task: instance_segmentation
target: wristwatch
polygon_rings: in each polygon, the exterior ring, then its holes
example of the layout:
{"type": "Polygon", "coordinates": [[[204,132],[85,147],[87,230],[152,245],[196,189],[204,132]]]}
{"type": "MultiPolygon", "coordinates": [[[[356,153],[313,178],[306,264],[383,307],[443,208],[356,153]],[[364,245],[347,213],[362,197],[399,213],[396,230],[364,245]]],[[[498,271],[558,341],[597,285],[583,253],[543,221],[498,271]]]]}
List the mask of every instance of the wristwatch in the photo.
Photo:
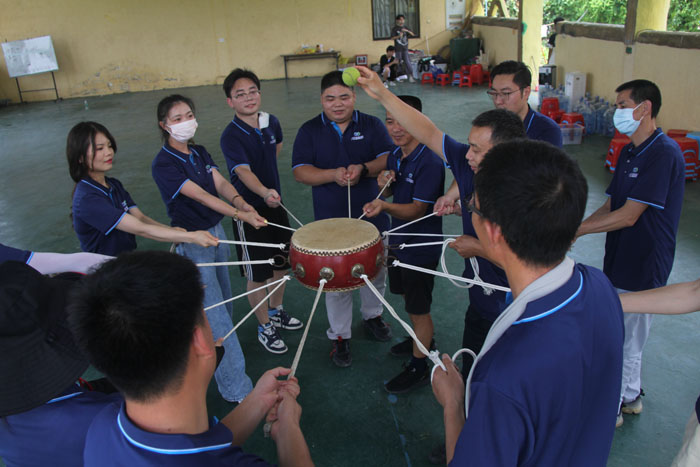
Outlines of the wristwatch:
{"type": "Polygon", "coordinates": [[[369,169],[367,167],[365,163],[362,163],[362,169],[360,177],[361,178],[365,177],[369,173],[369,169]]]}

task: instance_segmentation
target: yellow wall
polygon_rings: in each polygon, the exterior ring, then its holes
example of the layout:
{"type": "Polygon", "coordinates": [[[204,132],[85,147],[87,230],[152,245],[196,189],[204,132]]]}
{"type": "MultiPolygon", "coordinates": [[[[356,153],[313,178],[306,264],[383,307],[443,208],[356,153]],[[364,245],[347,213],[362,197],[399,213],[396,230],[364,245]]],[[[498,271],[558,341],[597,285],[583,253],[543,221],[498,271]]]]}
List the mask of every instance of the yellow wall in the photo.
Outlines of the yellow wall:
{"type": "Polygon", "coordinates": [[[538,86],[538,69],[540,61],[542,47],[541,30],[543,15],[543,0],[529,0],[526,2],[521,2],[522,8],[522,20],[527,26],[524,32],[523,39],[523,47],[522,60],[532,71],[532,87],[538,86]]]}
{"type": "Polygon", "coordinates": [[[632,79],[649,79],[658,85],[662,94],[662,106],[656,123],[665,129],[678,128],[700,131],[700,113],[697,109],[700,98],[700,88],[693,85],[696,76],[700,76],[700,49],[685,49],[638,43],[634,45],[632,54],[626,54],[624,43],[569,36],[561,34],[557,36],[556,52],[558,83],[563,85],[566,72],[578,71],[587,73],[587,90],[593,95],[598,95],[608,100],[614,99],[616,95],[614,91],[619,84],[632,79]]]}
{"type": "Polygon", "coordinates": [[[482,39],[485,51],[488,53],[489,68],[505,60],[517,60],[518,52],[517,54],[518,43],[517,36],[518,30],[506,27],[488,26],[474,24],[474,37],[482,39]]]}
{"type": "MultiPolygon", "coordinates": [[[[190,2],[122,0],[118,2],[101,0],[34,0],[30,2],[0,0],[0,30],[2,41],[12,41],[51,34],[60,70],[55,74],[60,97],[74,97],[221,83],[233,67],[252,68],[261,79],[284,78],[284,67],[280,54],[296,53],[302,44],[322,44],[326,50],[332,48],[349,57],[368,53],[370,62],[376,62],[392,41],[372,41],[371,1],[367,0],[254,0],[202,0],[190,2]]],[[[426,48],[426,37],[433,54],[453,36],[445,30],[445,2],[441,0],[420,0],[421,38],[409,41],[410,48],[426,48]]],[[[332,70],[331,59],[289,62],[289,77],[316,76],[332,70]]],[[[15,80],[8,77],[4,59],[0,56],[0,98],[19,101],[15,80]]],[[[50,74],[19,78],[23,90],[51,86],[50,74]]],[[[25,94],[27,100],[53,99],[53,92],[25,94]]]]}

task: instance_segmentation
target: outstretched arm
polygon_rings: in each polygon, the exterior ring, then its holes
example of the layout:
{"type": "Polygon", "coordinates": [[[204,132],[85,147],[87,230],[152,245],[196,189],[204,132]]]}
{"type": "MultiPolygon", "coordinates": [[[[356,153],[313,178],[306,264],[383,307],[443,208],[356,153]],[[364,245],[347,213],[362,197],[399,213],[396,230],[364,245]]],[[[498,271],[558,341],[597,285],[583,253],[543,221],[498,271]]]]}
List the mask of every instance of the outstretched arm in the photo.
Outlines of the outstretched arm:
{"type": "Polygon", "coordinates": [[[358,82],[368,95],[381,103],[385,108],[407,132],[424,144],[441,157],[445,159],[442,146],[443,138],[443,132],[438,129],[430,119],[420,112],[402,101],[385,87],[377,74],[365,67],[357,67],[361,74],[358,82]]]}
{"type": "Polygon", "coordinates": [[[615,210],[610,210],[610,197],[605,204],[590,216],[583,221],[577,232],[577,237],[583,235],[593,233],[608,232],[624,228],[633,226],[639,218],[643,212],[647,209],[648,205],[637,201],[627,200],[623,206],[615,210]]]}
{"type": "Polygon", "coordinates": [[[694,312],[700,310],[700,278],[698,280],[676,284],[654,289],[637,292],[632,292],[620,294],[620,298],[624,312],[633,313],[674,314],[682,314],[694,312]]]}
{"type": "Polygon", "coordinates": [[[137,208],[132,208],[130,212],[123,216],[117,225],[115,229],[158,241],[181,243],[194,243],[204,247],[215,246],[218,244],[218,239],[205,231],[196,231],[190,232],[169,227],[159,223],[146,223],[129,213],[137,208]]]}

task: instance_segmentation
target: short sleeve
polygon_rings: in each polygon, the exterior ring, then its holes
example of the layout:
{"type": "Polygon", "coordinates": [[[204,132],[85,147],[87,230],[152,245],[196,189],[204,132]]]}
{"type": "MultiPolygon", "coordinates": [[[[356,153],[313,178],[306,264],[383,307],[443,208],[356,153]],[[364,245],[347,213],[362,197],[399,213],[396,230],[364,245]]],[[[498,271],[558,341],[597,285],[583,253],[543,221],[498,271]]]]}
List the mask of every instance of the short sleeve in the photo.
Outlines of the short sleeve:
{"type": "Polygon", "coordinates": [[[103,195],[95,191],[86,193],[77,200],[73,207],[73,215],[77,217],[83,222],[105,235],[109,234],[119,223],[126,213],[124,210],[113,206],[111,202],[103,195]]]}
{"type": "Polygon", "coordinates": [[[32,251],[26,251],[0,244],[0,263],[7,261],[19,261],[27,264],[32,255],[32,251]]]}
{"type": "Polygon", "coordinates": [[[125,200],[127,204],[127,208],[129,209],[133,208],[137,206],[135,202],[130,195],[128,191],[126,191],[120,181],[116,179],[110,178],[109,183],[113,185],[119,192],[121,197],[125,200]]]}
{"type": "Polygon", "coordinates": [[[374,127],[373,132],[374,132],[374,136],[372,140],[372,157],[376,158],[385,153],[389,152],[394,145],[388,133],[384,124],[378,118],[374,117],[372,119],[374,127]]]}
{"type": "Polygon", "coordinates": [[[244,148],[239,139],[234,136],[234,131],[227,128],[220,140],[220,144],[230,175],[232,175],[236,167],[243,165],[250,165],[250,162],[244,148]]]}
{"type": "Polygon", "coordinates": [[[278,144],[283,142],[283,134],[280,122],[279,121],[276,117],[272,116],[272,120],[274,125],[274,132],[276,143],[278,144]]]}
{"type": "Polygon", "coordinates": [[[307,125],[303,125],[299,130],[294,143],[292,157],[292,170],[299,166],[306,165],[310,165],[315,166],[314,149],[313,141],[307,125]]]}
{"type": "Polygon", "coordinates": [[[458,142],[446,134],[443,134],[443,153],[448,164],[452,168],[459,167],[465,159],[465,157],[469,149],[469,145],[458,142]]]}
{"type": "MultiPolygon", "coordinates": [[[[644,203],[660,209],[664,209],[668,195],[672,183],[679,181],[674,175],[677,171],[676,162],[677,155],[673,154],[673,148],[667,147],[666,152],[658,154],[654,157],[649,159],[649,162],[639,174],[633,188],[628,194],[627,199],[644,203]]],[[[625,176],[621,172],[620,176],[625,176]]]]}
{"type": "Polygon", "coordinates": [[[444,177],[444,167],[441,160],[431,152],[423,156],[427,159],[419,168],[418,172],[414,175],[415,185],[413,196],[414,200],[430,203],[434,203],[443,193],[444,177]]]}
{"type": "Polygon", "coordinates": [[[483,383],[472,383],[469,415],[458,438],[455,454],[450,466],[523,465],[534,452],[534,429],[524,409],[507,396],[483,383]]]}
{"type": "Polygon", "coordinates": [[[189,179],[182,167],[166,157],[159,155],[154,162],[152,169],[152,176],[164,198],[173,199],[178,195],[183,186],[189,179]]]}

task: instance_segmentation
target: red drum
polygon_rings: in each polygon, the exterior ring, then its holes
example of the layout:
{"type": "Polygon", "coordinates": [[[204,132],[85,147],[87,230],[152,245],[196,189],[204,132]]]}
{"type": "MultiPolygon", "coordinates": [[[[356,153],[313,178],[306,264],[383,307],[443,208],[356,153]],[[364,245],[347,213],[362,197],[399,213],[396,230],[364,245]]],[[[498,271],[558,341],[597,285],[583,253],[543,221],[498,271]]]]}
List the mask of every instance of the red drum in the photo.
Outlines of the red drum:
{"type": "Polygon", "coordinates": [[[327,282],[324,287],[324,291],[350,291],[366,284],[360,277],[364,273],[372,280],[383,266],[383,245],[379,232],[375,226],[367,221],[350,218],[332,218],[313,222],[301,227],[292,235],[289,260],[296,277],[305,287],[317,289],[321,278],[325,278],[327,282]]]}

